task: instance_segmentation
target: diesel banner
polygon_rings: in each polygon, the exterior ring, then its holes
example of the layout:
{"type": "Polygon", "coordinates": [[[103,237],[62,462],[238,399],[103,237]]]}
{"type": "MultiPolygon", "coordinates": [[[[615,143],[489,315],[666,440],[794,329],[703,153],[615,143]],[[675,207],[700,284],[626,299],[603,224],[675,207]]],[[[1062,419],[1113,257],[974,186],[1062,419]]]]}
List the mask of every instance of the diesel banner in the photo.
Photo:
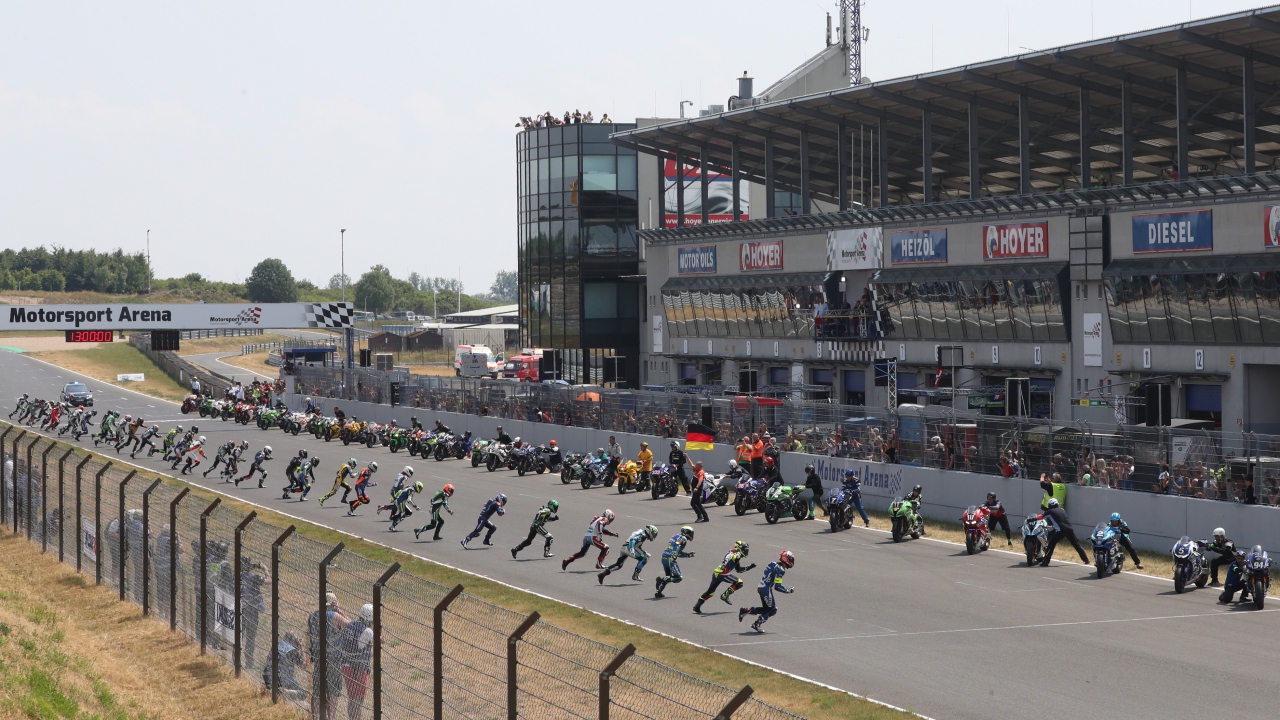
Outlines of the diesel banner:
{"type": "Polygon", "coordinates": [[[678,274],[714,274],[717,270],[717,249],[715,245],[690,248],[682,248],[677,250],[677,260],[678,274]]]}
{"type": "Polygon", "coordinates": [[[1004,259],[1035,258],[1048,257],[1048,222],[1034,222],[1028,223],[997,225],[986,225],[983,229],[983,260],[1004,259]]]}
{"type": "Polygon", "coordinates": [[[86,305],[15,305],[0,309],[0,330],[62,330],[85,329],[110,330],[182,330],[224,328],[253,328],[276,329],[311,328],[343,328],[352,326],[353,303],[205,304],[133,304],[121,303],[86,305]]]}
{"type": "Polygon", "coordinates": [[[893,264],[924,263],[947,263],[947,229],[925,229],[891,233],[891,260],[893,264]]]}
{"type": "Polygon", "coordinates": [[[882,227],[833,230],[828,232],[827,253],[829,270],[845,270],[878,269],[882,267],[882,227]]]}
{"type": "Polygon", "coordinates": [[[1137,215],[1132,218],[1132,246],[1135,253],[1179,251],[1213,250],[1213,217],[1212,210],[1137,215]]]}

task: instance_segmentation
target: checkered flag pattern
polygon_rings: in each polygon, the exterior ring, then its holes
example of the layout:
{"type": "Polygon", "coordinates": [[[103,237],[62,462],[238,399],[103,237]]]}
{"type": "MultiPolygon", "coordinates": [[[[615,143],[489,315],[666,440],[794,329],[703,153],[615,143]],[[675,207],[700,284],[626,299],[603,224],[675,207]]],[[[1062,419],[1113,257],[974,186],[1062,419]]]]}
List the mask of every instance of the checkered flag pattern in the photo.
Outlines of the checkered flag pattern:
{"type": "Polygon", "coordinates": [[[354,303],[312,303],[306,312],[307,326],[314,328],[345,328],[353,326],[354,303]]]}

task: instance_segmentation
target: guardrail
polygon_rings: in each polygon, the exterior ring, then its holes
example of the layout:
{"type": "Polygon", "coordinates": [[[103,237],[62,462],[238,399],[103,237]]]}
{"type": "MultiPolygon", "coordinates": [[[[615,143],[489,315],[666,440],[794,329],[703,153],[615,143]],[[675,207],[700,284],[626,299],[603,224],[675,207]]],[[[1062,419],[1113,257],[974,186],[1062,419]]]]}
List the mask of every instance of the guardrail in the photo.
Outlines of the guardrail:
{"type": "Polygon", "coordinates": [[[303,714],[320,719],[346,717],[352,701],[359,711],[350,717],[411,718],[515,718],[716,719],[785,720],[799,717],[753,698],[749,685],[738,691],[698,679],[636,654],[633,646],[618,648],[554,627],[534,613],[526,616],[466,594],[462,586],[446,587],[401,571],[400,565],[372,561],[338,544],[328,545],[275,525],[190,493],[178,480],[119,468],[80,448],[0,422],[0,467],[5,468],[0,503],[0,525],[67,563],[157,617],[241,674],[261,679],[274,702],[287,701],[303,714]],[[330,607],[357,619],[366,603],[373,608],[370,618],[333,633],[328,622],[308,627],[317,608],[330,607]],[[371,646],[361,645],[368,627],[371,646]],[[315,695],[316,688],[339,688],[315,695]]]}
{"type": "Polygon", "coordinates": [[[241,354],[246,355],[266,351],[300,348],[323,347],[338,347],[338,342],[331,340],[287,340],[279,342],[252,344],[241,346],[241,354]]]}

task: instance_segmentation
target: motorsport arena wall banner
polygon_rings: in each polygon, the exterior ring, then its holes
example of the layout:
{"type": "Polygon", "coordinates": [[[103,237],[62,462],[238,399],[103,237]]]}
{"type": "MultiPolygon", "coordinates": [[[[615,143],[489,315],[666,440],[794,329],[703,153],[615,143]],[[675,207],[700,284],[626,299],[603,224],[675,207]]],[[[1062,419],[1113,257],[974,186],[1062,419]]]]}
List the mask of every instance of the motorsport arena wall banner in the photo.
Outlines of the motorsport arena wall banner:
{"type": "Polygon", "coordinates": [[[81,305],[14,305],[0,309],[0,330],[63,330],[86,329],[109,330],[192,330],[225,328],[284,329],[307,328],[344,328],[352,326],[354,303],[310,303],[168,304],[124,303],[81,305]]]}
{"type": "Polygon", "coordinates": [[[828,232],[827,249],[828,269],[833,271],[846,270],[877,269],[882,268],[882,227],[869,227],[864,228],[832,230],[828,232]]]}
{"type": "Polygon", "coordinates": [[[1132,244],[1134,253],[1213,250],[1213,210],[1200,211],[1135,215],[1132,219],[1132,244]]]}

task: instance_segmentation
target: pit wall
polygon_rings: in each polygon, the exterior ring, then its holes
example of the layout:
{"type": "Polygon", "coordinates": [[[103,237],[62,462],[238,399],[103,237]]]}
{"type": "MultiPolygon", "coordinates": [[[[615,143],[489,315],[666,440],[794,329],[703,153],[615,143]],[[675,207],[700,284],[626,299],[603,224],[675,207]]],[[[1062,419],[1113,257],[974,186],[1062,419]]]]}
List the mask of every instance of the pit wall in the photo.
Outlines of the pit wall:
{"type": "MultiPolygon", "coordinates": [[[[1112,512],[1120,512],[1133,530],[1132,539],[1137,548],[1169,554],[1174,543],[1183,535],[1199,539],[1209,537],[1215,527],[1223,527],[1239,547],[1260,544],[1274,553],[1280,546],[1280,508],[1212,501],[1092,487],[1068,486],[1066,508],[1081,542],[1087,545],[1094,524],[1107,520],[1112,512]]],[[[787,483],[803,484],[805,464],[814,464],[828,489],[837,484],[847,468],[857,470],[863,481],[862,492],[867,509],[886,510],[893,497],[906,494],[916,484],[921,484],[925,501],[921,510],[927,519],[958,521],[967,506],[984,502],[987,491],[995,491],[1010,514],[1015,535],[1026,514],[1037,512],[1042,494],[1038,481],[795,453],[782,454],[782,474],[787,483]]],[[[438,419],[458,433],[470,430],[475,437],[492,438],[500,424],[512,436],[541,445],[554,438],[565,452],[586,452],[607,446],[610,435],[615,436],[627,456],[634,457],[642,441],[648,441],[657,461],[665,461],[670,440],[660,437],[411,408],[355,402],[341,402],[344,413],[381,424],[393,419],[406,428],[414,415],[428,428],[438,419]]],[[[717,443],[715,450],[691,453],[691,459],[702,461],[708,472],[721,473],[734,456],[732,444],[717,443]]],[[[300,411],[305,405],[303,397],[290,393],[285,398],[290,407],[300,411]]],[[[328,409],[333,401],[326,398],[321,404],[328,409]]]]}

